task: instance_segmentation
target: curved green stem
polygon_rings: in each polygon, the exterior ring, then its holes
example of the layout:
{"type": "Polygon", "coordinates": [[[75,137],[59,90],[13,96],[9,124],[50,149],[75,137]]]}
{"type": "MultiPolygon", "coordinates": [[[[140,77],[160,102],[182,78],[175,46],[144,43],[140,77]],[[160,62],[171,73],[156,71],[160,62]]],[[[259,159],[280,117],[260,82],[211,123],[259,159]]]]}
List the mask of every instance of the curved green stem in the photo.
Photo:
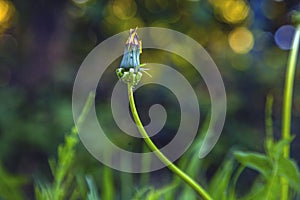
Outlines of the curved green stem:
{"type": "Polygon", "coordinates": [[[140,133],[143,137],[145,142],[148,146],[164,164],[173,172],[177,175],[195,190],[203,199],[208,200],[212,200],[212,199],[208,193],[197,183],[190,177],[182,171],[175,165],[163,154],[161,152],[156,146],[150,138],[144,128],[137,112],[133,95],[133,89],[132,85],[128,84],[128,94],[130,105],[131,111],[136,124],[138,129],[140,133]]]}
{"type": "MultiPolygon", "coordinates": [[[[300,27],[299,24],[296,28],[291,51],[290,52],[288,60],[288,64],[286,72],[286,77],[284,91],[282,122],[282,139],[286,139],[290,138],[291,120],[292,103],[293,89],[294,77],[296,65],[297,57],[299,46],[300,31],[300,27]]],[[[284,200],[288,200],[288,193],[289,189],[288,182],[285,178],[282,178],[281,181],[281,199],[284,200]]],[[[283,155],[285,158],[289,158],[290,150],[290,145],[288,144],[284,147],[283,151],[283,155]]]]}

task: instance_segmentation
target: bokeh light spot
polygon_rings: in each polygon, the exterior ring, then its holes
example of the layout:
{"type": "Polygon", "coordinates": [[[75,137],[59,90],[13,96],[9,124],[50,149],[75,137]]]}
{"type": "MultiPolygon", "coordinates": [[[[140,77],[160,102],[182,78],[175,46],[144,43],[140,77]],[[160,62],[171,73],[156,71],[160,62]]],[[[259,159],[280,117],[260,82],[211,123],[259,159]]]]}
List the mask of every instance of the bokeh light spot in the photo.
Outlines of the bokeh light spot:
{"type": "Polygon", "coordinates": [[[233,1],[228,1],[224,4],[223,11],[223,16],[226,21],[230,23],[238,23],[244,20],[245,20],[249,13],[249,8],[247,4],[244,1],[240,0],[235,0],[233,1]]]}
{"type": "Polygon", "coordinates": [[[243,21],[248,17],[250,10],[249,5],[243,0],[229,0],[225,1],[221,0],[211,0],[211,2],[216,9],[217,14],[221,16],[222,19],[226,22],[233,24],[239,23],[243,21]]]}
{"type": "Polygon", "coordinates": [[[12,16],[14,9],[13,5],[9,2],[5,0],[0,0],[0,26],[5,26],[5,25],[9,20],[12,16]]]}
{"type": "Polygon", "coordinates": [[[291,49],[292,44],[293,36],[295,32],[295,28],[291,25],[283,25],[277,30],[274,36],[275,41],[279,48],[284,49],[282,50],[287,50],[291,49]]]}
{"type": "Polygon", "coordinates": [[[113,12],[115,16],[122,20],[125,20],[131,18],[135,16],[137,10],[137,6],[135,2],[132,0],[117,0],[115,1],[114,1],[112,6],[113,12]]]}
{"type": "Polygon", "coordinates": [[[229,44],[232,49],[235,53],[243,54],[247,53],[253,48],[254,40],[253,34],[247,28],[243,27],[240,27],[235,29],[231,32],[230,33],[228,37],[229,44]]]}
{"type": "Polygon", "coordinates": [[[7,17],[7,15],[9,14],[8,10],[9,12],[9,4],[8,6],[7,2],[3,1],[0,1],[0,23],[2,23],[6,21],[7,17]]]}

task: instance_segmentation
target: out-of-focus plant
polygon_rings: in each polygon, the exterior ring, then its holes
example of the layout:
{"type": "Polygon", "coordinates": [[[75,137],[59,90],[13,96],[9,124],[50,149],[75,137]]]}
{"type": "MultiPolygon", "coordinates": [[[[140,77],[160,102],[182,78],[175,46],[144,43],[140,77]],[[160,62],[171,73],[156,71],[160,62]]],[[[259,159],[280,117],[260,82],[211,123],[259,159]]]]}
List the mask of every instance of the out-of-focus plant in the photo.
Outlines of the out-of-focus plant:
{"type": "MultiPolygon", "coordinates": [[[[70,134],[66,135],[65,139],[65,143],[60,145],[58,148],[58,156],[57,160],[51,158],[49,161],[50,166],[53,177],[53,183],[44,183],[37,181],[35,188],[35,193],[36,199],[44,200],[47,199],[63,200],[66,199],[76,199],[84,194],[80,194],[80,184],[72,184],[76,180],[74,171],[72,171],[72,166],[75,159],[75,147],[79,140],[78,136],[77,134],[81,124],[85,119],[91,107],[92,103],[94,99],[94,95],[95,94],[91,93],[88,98],[80,116],[79,115],[78,123],[77,127],[73,127],[70,134]]],[[[90,189],[89,199],[95,199],[96,195],[92,180],[89,178],[87,178],[88,185],[90,189]]]]}
{"type": "Polygon", "coordinates": [[[2,163],[0,163],[0,199],[13,200],[20,200],[24,199],[24,194],[22,190],[22,188],[28,181],[28,179],[22,176],[19,176],[13,175],[6,171],[2,165],[2,163]]]}

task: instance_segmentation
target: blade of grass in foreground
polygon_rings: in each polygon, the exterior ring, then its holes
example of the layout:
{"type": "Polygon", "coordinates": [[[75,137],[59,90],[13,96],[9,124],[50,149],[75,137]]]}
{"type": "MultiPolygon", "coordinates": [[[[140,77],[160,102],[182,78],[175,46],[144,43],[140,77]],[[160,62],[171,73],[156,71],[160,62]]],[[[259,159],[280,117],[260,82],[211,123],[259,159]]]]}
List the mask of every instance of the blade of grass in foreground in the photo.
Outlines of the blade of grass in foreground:
{"type": "Polygon", "coordinates": [[[77,126],[75,126],[71,129],[71,133],[65,136],[65,142],[58,147],[58,158],[49,160],[49,163],[54,179],[52,184],[44,184],[37,182],[35,189],[35,193],[36,199],[42,199],[40,200],[48,199],[63,200],[69,198],[70,192],[74,190],[73,183],[75,176],[71,171],[72,165],[74,161],[76,153],[75,152],[75,147],[79,140],[78,135],[78,131],[81,127],[81,125],[84,121],[91,107],[94,100],[95,94],[91,92],[88,97],[81,113],[79,117],[77,122],[77,126]]]}
{"type": "MultiPolygon", "coordinates": [[[[298,52],[299,47],[300,31],[300,25],[298,24],[297,23],[292,46],[292,48],[289,55],[287,68],[286,73],[283,102],[282,126],[282,139],[289,139],[291,134],[291,122],[292,106],[293,88],[295,71],[298,52]]],[[[288,200],[289,198],[289,187],[288,182],[286,178],[281,178],[281,199],[284,200],[288,200]]],[[[285,158],[289,158],[290,150],[290,146],[289,144],[284,147],[283,152],[285,158]]],[[[299,13],[297,13],[293,16],[298,17],[299,17],[299,13]]]]}

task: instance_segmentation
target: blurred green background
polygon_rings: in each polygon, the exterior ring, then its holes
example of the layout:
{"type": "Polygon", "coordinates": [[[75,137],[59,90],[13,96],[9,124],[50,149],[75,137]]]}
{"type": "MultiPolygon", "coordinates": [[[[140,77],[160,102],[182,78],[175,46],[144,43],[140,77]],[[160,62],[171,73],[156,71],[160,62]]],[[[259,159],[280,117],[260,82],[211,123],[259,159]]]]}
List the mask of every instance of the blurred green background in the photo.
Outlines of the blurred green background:
{"type": "MultiPolygon", "coordinates": [[[[227,117],[221,137],[214,149],[204,160],[208,169],[206,174],[208,179],[229,152],[233,149],[252,150],[262,152],[264,148],[265,132],[264,112],[266,96],[269,92],[274,95],[273,118],[275,136],[279,137],[281,130],[281,114],[283,87],[287,57],[294,31],[290,21],[290,13],[300,6],[297,0],[292,1],[276,0],[208,0],[173,1],[169,0],[102,0],[25,0],[0,0],[0,161],[10,173],[23,175],[31,180],[23,189],[30,199],[33,195],[32,181],[36,178],[43,180],[51,180],[48,158],[56,156],[57,146],[63,142],[64,136],[73,125],[71,105],[72,88],[76,73],[84,59],[92,49],[104,40],[113,35],[131,28],[153,26],[169,28],[186,34],[201,44],[209,53],[219,68],[225,84],[228,102],[227,117]]],[[[143,121],[149,121],[147,111],[152,104],[159,103],[166,106],[169,115],[166,128],[154,139],[159,147],[167,144],[178,126],[180,115],[175,97],[166,89],[151,85],[136,92],[138,108],[141,112],[143,121]]],[[[111,116],[109,100],[113,86],[118,81],[114,71],[120,62],[119,58],[108,69],[96,97],[98,108],[105,117],[102,122],[113,141],[125,148],[141,151],[142,141],[134,140],[118,130],[111,116]]],[[[194,88],[201,88],[197,94],[200,101],[202,120],[209,114],[210,102],[206,87],[201,77],[182,59],[165,52],[145,50],[141,56],[141,62],[163,62],[179,70],[190,82],[194,88]]],[[[102,164],[95,160],[80,143],[75,164],[84,173],[95,174],[96,183],[100,177],[102,164]]],[[[296,73],[293,113],[292,133],[299,134],[300,106],[300,71],[298,66],[296,73]]],[[[169,181],[168,170],[164,169],[151,174],[153,184],[158,186],[169,181]],[[158,181],[157,177],[164,173],[165,180],[158,181]]],[[[291,146],[291,155],[299,164],[300,140],[297,135],[291,146]]],[[[122,176],[121,172],[114,171],[115,177],[122,176]]],[[[140,175],[132,175],[133,179],[140,175]]]]}

